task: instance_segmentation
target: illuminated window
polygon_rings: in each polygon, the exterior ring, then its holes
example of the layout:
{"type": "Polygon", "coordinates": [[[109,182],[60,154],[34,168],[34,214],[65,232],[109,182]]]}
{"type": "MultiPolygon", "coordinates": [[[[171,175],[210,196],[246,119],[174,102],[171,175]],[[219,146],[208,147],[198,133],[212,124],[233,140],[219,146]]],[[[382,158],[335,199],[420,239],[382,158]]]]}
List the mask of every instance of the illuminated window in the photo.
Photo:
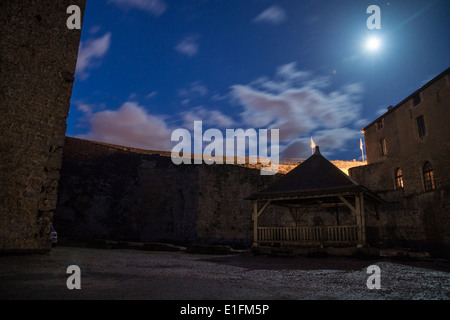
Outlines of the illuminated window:
{"type": "Polygon", "coordinates": [[[384,138],[379,141],[381,150],[381,155],[387,155],[387,150],[386,139],[384,138]]]}
{"type": "Polygon", "coordinates": [[[402,169],[398,168],[395,172],[395,183],[396,189],[403,189],[404,186],[403,181],[403,176],[402,169]]]}
{"type": "Polygon", "coordinates": [[[424,185],[425,191],[431,191],[436,189],[435,181],[434,176],[434,172],[432,166],[430,162],[426,162],[424,166],[423,167],[423,175],[424,185]]]}
{"type": "Polygon", "coordinates": [[[425,125],[424,118],[425,117],[421,116],[417,118],[417,123],[419,135],[420,138],[423,138],[426,134],[426,130],[425,125]]]}

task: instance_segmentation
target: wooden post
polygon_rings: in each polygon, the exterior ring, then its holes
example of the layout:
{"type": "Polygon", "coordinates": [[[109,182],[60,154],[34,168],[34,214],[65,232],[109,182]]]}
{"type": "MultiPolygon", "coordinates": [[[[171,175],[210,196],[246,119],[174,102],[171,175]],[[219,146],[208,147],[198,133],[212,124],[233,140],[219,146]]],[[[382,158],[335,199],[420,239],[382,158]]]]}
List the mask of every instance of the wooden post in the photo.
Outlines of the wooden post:
{"type": "Polygon", "coordinates": [[[355,203],[357,214],[356,214],[358,230],[358,247],[362,247],[366,246],[366,239],[365,214],[364,193],[360,193],[357,195],[355,195],[355,203]]]}
{"type": "Polygon", "coordinates": [[[258,246],[258,201],[254,201],[254,210],[253,214],[254,232],[254,237],[253,246],[256,247],[258,246]]]}
{"type": "Polygon", "coordinates": [[[335,207],[336,219],[336,226],[339,226],[340,225],[339,216],[339,207],[337,206],[335,207]]]}
{"type": "Polygon", "coordinates": [[[294,220],[295,226],[297,226],[296,214],[295,213],[294,208],[290,207],[288,207],[288,209],[291,215],[293,222],[294,220]]]}
{"type": "Polygon", "coordinates": [[[364,246],[363,239],[362,230],[361,211],[360,199],[360,195],[358,194],[359,195],[355,195],[355,199],[356,215],[356,222],[358,231],[357,232],[358,235],[357,246],[359,248],[364,246]]]}
{"type": "Polygon", "coordinates": [[[365,216],[365,208],[364,197],[364,193],[361,192],[360,195],[360,202],[361,210],[360,208],[361,220],[361,230],[362,242],[363,246],[366,246],[366,235],[365,216]]]}

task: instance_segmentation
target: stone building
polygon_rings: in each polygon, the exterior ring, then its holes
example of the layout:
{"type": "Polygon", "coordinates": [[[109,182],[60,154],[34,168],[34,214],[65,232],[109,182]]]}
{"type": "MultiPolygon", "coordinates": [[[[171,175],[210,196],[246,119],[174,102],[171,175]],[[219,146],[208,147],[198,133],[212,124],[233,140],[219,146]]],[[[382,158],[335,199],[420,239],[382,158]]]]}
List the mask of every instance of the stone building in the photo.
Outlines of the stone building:
{"type": "Polygon", "coordinates": [[[395,106],[388,108],[387,112],[361,130],[364,134],[368,165],[350,169],[350,176],[363,185],[376,192],[389,203],[381,207],[380,230],[384,245],[400,245],[418,249],[426,249],[437,255],[448,255],[450,246],[450,217],[449,213],[450,175],[450,69],[447,69],[395,106]]]}
{"type": "Polygon", "coordinates": [[[78,5],[83,14],[86,0],[1,0],[0,5],[0,202],[0,252],[26,252],[49,251],[51,245],[49,235],[52,217],[56,206],[57,190],[66,125],[77,59],[81,30],[68,30],[66,22],[70,15],[66,13],[69,5],[78,5]]]}

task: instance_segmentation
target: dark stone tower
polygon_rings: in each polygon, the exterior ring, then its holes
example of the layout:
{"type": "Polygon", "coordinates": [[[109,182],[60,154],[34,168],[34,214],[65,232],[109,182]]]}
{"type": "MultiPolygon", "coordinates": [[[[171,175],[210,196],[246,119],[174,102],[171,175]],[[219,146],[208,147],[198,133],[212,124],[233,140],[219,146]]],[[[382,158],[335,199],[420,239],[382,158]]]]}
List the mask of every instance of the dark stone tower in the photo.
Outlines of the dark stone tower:
{"type": "Polygon", "coordinates": [[[0,222],[0,252],[44,252],[50,250],[49,230],[56,205],[59,174],[66,127],[66,119],[68,115],[81,33],[81,30],[69,30],[65,23],[71,14],[65,13],[70,5],[78,5],[83,18],[86,0],[0,0],[0,222]]]}

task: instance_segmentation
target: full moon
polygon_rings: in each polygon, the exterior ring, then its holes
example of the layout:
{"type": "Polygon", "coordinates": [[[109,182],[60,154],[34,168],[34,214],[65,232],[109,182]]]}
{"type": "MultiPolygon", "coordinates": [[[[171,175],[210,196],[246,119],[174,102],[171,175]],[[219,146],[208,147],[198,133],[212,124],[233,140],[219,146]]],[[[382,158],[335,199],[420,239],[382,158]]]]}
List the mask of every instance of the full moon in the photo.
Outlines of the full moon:
{"type": "Polygon", "coordinates": [[[366,48],[370,51],[377,51],[381,46],[381,42],[379,38],[373,37],[369,39],[368,40],[366,43],[366,48]]]}

